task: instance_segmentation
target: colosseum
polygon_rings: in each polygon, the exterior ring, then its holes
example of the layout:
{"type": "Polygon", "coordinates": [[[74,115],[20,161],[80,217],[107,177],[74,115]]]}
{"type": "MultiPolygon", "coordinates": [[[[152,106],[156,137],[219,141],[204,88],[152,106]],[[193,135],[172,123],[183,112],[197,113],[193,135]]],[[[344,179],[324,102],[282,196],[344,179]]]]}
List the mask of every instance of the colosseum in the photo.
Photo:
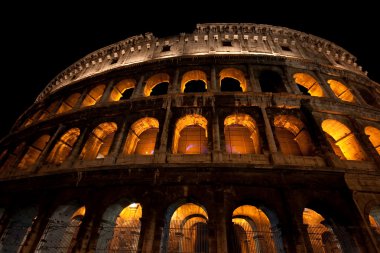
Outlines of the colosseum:
{"type": "Polygon", "coordinates": [[[98,50],[82,58],[58,74],[39,95],[34,103],[16,121],[9,134],[0,141],[0,252],[77,252],[212,253],[380,253],[380,84],[369,79],[352,54],[341,47],[322,38],[288,28],[248,23],[208,23],[197,25],[194,32],[159,38],[150,33],[129,38],[98,50]]]}

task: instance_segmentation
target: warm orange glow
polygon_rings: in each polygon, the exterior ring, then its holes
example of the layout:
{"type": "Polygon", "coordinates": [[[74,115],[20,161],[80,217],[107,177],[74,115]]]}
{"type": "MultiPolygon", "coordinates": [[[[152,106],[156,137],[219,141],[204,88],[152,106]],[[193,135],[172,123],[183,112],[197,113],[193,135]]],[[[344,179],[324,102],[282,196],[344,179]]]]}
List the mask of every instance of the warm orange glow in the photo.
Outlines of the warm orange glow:
{"type": "Polygon", "coordinates": [[[18,168],[23,169],[30,167],[36,163],[42,152],[45,148],[47,144],[50,139],[50,135],[44,135],[40,137],[30,146],[20,162],[19,161],[18,168]]]}
{"type": "Polygon", "coordinates": [[[77,102],[80,97],[80,93],[74,93],[65,100],[62,103],[59,108],[57,112],[57,114],[63,113],[69,111],[73,109],[77,102]]]}
{"type": "Polygon", "coordinates": [[[311,96],[323,97],[325,96],[323,90],[320,85],[313,77],[308,74],[304,73],[297,73],[292,76],[297,84],[301,85],[307,89],[311,96]]]}
{"type": "Polygon", "coordinates": [[[84,160],[91,160],[101,158],[103,158],[107,156],[115,134],[117,127],[116,123],[112,122],[107,122],[99,125],[93,130],[91,134],[83,148],[81,153],[80,158],[84,160]]]}
{"type": "Polygon", "coordinates": [[[144,96],[150,96],[152,90],[157,84],[165,82],[169,82],[170,81],[170,77],[168,74],[164,73],[159,73],[161,74],[156,74],[150,77],[146,82],[146,84],[144,88],[144,96]]]}
{"type": "Polygon", "coordinates": [[[355,102],[355,100],[354,96],[348,88],[340,82],[335,80],[331,80],[331,79],[327,81],[335,95],[340,99],[344,101],[351,102],[355,102]]]}
{"type": "Polygon", "coordinates": [[[134,88],[135,88],[136,83],[135,80],[131,79],[124,79],[116,84],[113,88],[112,92],[111,92],[109,100],[112,101],[119,101],[122,97],[124,92],[129,89],[134,88]]]}
{"type": "Polygon", "coordinates": [[[71,220],[75,219],[80,220],[82,220],[83,216],[84,217],[86,210],[85,206],[81,206],[83,207],[78,208],[71,217],[71,220]]]}
{"type": "Polygon", "coordinates": [[[154,148],[156,140],[156,136],[159,128],[159,123],[157,119],[149,117],[145,117],[140,119],[133,123],[129,131],[124,148],[124,155],[135,154],[148,155],[152,155],[154,152],[154,148]],[[148,131],[148,130],[152,129],[152,131],[148,131]],[[149,132],[145,133],[147,131],[149,132]]]}
{"type": "Polygon", "coordinates": [[[206,73],[200,70],[193,70],[187,72],[182,76],[181,87],[181,92],[183,93],[185,89],[186,85],[189,81],[198,80],[200,80],[204,82],[205,84],[205,88],[207,91],[207,78],[206,73]]]}
{"type": "Polygon", "coordinates": [[[197,214],[202,217],[203,217],[204,220],[207,220],[208,218],[207,212],[205,210],[202,206],[196,204],[190,203],[186,203],[177,208],[173,214],[171,218],[171,221],[182,221],[186,219],[188,217],[197,214]]]}
{"type": "Polygon", "coordinates": [[[48,163],[56,164],[58,165],[63,163],[70,154],[76,141],[80,134],[80,129],[78,128],[74,128],[69,130],[60,138],[60,139],[55,145],[48,157],[47,160],[48,163]]]}
{"type": "MultiPolygon", "coordinates": [[[[205,139],[206,137],[207,139],[207,121],[203,116],[196,114],[190,114],[192,115],[187,115],[177,120],[175,129],[174,134],[172,150],[173,150],[173,154],[179,153],[179,141],[181,137],[181,133],[186,127],[193,126],[198,126],[204,129],[204,135],[199,131],[200,136],[199,140],[200,141],[194,144],[199,145],[202,141],[202,139],[200,135],[203,135],[205,139]]],[[[185,150],[188,148],[186,146],[185,150]]]]}
{"type": "MultiPolygon", "coordinates": [[[[334,144],[340,149],[343,154],[345,159],[350,160],[365,160],[366,158],[365,153],[363,152],[361,147],[355,136],[347,126],[337,120],[327,119],[322,122],[322,129],[334,140],[334,144]]],[[[339,156],[339,152],[335,152],[337,156],[339,156]]],[[[334,150],[334,146],[332,145],[332,146],[334,150]]]]}
{"type": "Polygon", "coordinates": [[[12,166],[15,165],[16,160],[25,146],[25,142],[24,142],[20,144],[13,150],[13,152],[8,155],[8,157],[4,163],[1,168],[1,170],[3,170],[12,166]]]}
{"type": "Polygon", "coordinates": [[[106,86],[104,85],[98,85],[89,92],[87,94],[85,98],[82,103],[81,107],[84,107],[94,105],[99,101],[102,96],[106,86]]]}
{"type": "Polygon", "coordinates": [[[246,114],[235,114],[229,116],[225,118],[224,123],[225,129],[224,131],[226,143],[226,149],[228,153],[244,154],[253,153],[260,153],[261,148],[260,147],[259,135],[255,120],[250,116],[246,114]]]}
{"type": "Polygon", "coordinates": [[[56,109],[58,102],[59,101],[55,101],[51,103],[48,108],[44,109],[42,113],[39,117],[39,120],[43,120],[47,118],[52,114],[53,114],[55,109],[56,109]]]}
{"type": "Polygon", "coordinates": [[[30,125],[34,122],[37,121],[41,111],[40,110],[36,112],[33,115],[25,121],[24,126],[25,127],[29,126],[30,125]]]}
{"type": "Polygon", "coordinates": [[[243,92],[246,92],[247,90],[247,84],[244,73],[241,71],[237,69],[233,68],[225,68],[227,69],[223,69],[219,74],[220,78],[220,84],[221,86],[221,81],[225,78],[229,77],[238,80],[240,83],[240,87],[241,87],[243,92]]]}
{"type": "Polygon", "coordinates": [[[276,137],[280,147],[281,152],[288,155],[301,155],[305,156],[312,155],[314,151],[314,147],[312,143],[311,138],[303,122],[294,116],[290,115],[277,115],[274,120],[275,130],[276,137]]]}
{"type": "Polygon", "coordinates": [[[380,129],[371,126],[367,126],[366,128],[365,126],[365,133],[369,138],[370,141],[376,150],[379,155],[380,155],[380,129]]]}

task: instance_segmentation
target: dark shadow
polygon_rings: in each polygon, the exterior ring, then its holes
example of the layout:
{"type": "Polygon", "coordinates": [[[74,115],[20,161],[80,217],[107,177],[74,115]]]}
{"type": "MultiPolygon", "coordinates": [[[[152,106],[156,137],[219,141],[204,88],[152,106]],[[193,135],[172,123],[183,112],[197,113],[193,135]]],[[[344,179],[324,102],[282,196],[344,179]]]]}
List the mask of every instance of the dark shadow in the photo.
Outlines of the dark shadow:
{"type": "Polygon", "coordinates": [[[151,90],[150,96],[156,96],[163,95],[167,94],[169,83],[167,82],[163,82],[161,83],[160,83],[153,87],[152,92],[151,90]]]}
{"type": "Polygon", "coordinates": [[[185,86],[184,93],[189,93],[202,92],[206,92],[206,85],[204,81],[200,80],[192,80],[188,82],[187,82],[185,86]]]}
{"type": "Polygon", "coordinates": [[[221,80],[221,91],[223,92],[227,91],[228,92],[242,92],[242,88],[240,86],[240,82],[234,78],[226,77],[221,80]]]}

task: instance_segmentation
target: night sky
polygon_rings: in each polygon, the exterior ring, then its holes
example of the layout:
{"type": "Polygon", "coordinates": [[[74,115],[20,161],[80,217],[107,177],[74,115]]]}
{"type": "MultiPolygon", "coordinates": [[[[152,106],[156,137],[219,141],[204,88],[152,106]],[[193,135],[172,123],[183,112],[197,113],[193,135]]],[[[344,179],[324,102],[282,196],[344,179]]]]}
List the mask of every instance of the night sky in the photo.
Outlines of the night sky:
{"type": "Polygon", "coordinates": [[[32,103],[48,82],[61,71],[87,54],[100,48],[135,35],[151,32],[156,36],[176,35],[182,32],[192,33],[197,23],[218,22],[256,23],[283,26],[313,34],[331,41],[346,49],[358,58],[358,63],[368,72],[371,79],[380,82],[380,49],[377,37],[380,14],[374,4],[364,4],[365,0],[350,6],[346,4],[339,7],[333,7],[320,1],[303,1],[297,4],[292,1],[281,1],[281,5],[273,1],[264,1],[260,5],[251,0],[249,5],[241,1],[229,1],[231,6],[216,2],[198,1],[178,1],[170,7],[178,11],[170,11],[167,1],[156,1],[152,4],[147,1],[126,1],[122,4],[106,1],[101,5],[89,4],[85,7],[79,7],[68,1],[53,1],[50,5],[34,3],[23,4],[14,1],[8,8],[2,7],[3,12],[9,14],[11,18],[0,15],[1,41],[3,52],[2,64],[7,64],[2,69],[2,75],[0,107],[2,117],[0,121],[0,137],[6,136],[14,122],[32,103]]]}

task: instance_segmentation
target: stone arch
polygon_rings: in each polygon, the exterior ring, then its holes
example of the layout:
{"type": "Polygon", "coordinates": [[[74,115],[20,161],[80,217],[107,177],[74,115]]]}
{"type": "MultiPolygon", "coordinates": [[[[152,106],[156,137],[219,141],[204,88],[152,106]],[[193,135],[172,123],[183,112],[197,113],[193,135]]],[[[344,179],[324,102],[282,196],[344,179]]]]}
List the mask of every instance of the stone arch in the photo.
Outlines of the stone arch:
{"type": "Polygon", "coordinates": [[[299,119],[294,116],[290,115],[276,115],[274,119],[275,132],[276,138],[279,144],[280,149],[283,154],[290,155],[299,155],[306,156],[313,155],[315,148],[313,144],[310,136],[303,122],[299,119]]]}
{"type": "Polygon", "coordinates": [[[103,95],[106,85],[102,84],[98,85],[89,91],[86,95],[81,105],[81,107],[85,107],[94,105],[99,101],[103,95]]]}
{"type": "Polygon", "coordinates": [[[158,85],[162,83],[169,83],[170,81],[170,77],[168,74],[164,73],[160,73],[152,76],[147,80],[144,89],[144,96],[150,96],[153,89],[158,85]]]}
{"type": "Polygon", "coordinates": [[[33,144],[29,146],[27,150],[17,167],[20,169],[26,169],[34,165],[38,160],[41,154],[44,150],[46,146],[50,139],[50,135],[45,134],[45,135],[40,136],[33,144]]]}
{"type": "Polygon", "coordinates": [[[49,219],[46,227],[37,247],[37,251],[56,251],[56,250],[68,252],[72,250],[71,247],[72,247],[71,243],[75,240],[81,223],[86,211],[85,207],[76,202],[71,202],[73,203],[58,206],[58,207],[49,219]]]}
{"type": "Polygon", "coordinates": [[[352,132],[347,126],[340,122],[336,120],[332,119],[326,119],[321,123],[322,128],[326,135],[326,137],[333,149],[335,153],[340,159],[355,160],[366,160],[366,156],[354,134],[352,132]]]}
{"type": "Polygon", "coordinates": [[[325,222],[325,218],[314,210],[307,208],[305,208],[303,212],[303,224],[307,226],[307,229],[311,244],[314,252],[340,253],[343,253],[341,245],[336,236],[332,228],[325,222]],[[323,251],[328,250],[330,251],[323,251]]]}
{"type": "Polygon", "coordinates": [[[356,103],[354,95],[352,93],[344,84],[340,82],[335,80],[329,79],[327,82],[337,98],[341,99],[343,101],[356,103]]]}
{"type": "Polygon", "coordinates": [[[183,117],[177,120],[175,127],[173,140],[173,144],[172,148],[173,154],[181,153],[188,154],[195,154],[206,153],[208,152],[207,147],[207,120],[203,116],[196,114],[191,114],[183,117]],[[194,138],[188,137],[195,133],[194,138]],[[189,132],[182,132],[187,131],[189,132]]]}
{"type": "Polygon", "coordinates": [[[74,93],[64,100],[57,111],[57,114],[59,114],[72,110],[74,108],[80,97],[81,96],[80,93],[74,93]]]}
{"type": "Polygon", "coordinates": [[[380,155],[380,129],[377,128],[372,126],[368,126],[366,127],[365,128],[365,133],[368,137],[371,143],[376,150],[379,155],[380,155]]]}
{"type": "Polygon", "coordinates": [[[8,156],[4,162],[1,167],[1,172],[5,171],[4,170],[13,166],[15,166],[16,161],[19,156],[20,156],[26,145],[26,143],[24,142],[22,142],[15,147],[12,152],[10,152],[8,156]]]}
{"type": "Polygon", "coordinates": [[[83,160],[91,160],[96,159],[103,158],[107,156],[111,145],[113,141],[114,136],[117,129],[117,124],[113,122],[105,122],[98,125],[92,132],[86,142],[79,157],[83,160]]]}
{"type": "Polygon", "coordinates": [[[293,75],[294,81],[299,85],[303,86],[307,91],[309,95],[314,96],[321,97],[325,97],[325,94],[321,86],[317,81],[315,78],[308,74],[304,73],[297,73],[293,75]]]}
{"type": "MultiPolygon", "coordinates": [[[[232,221],[234,225],[234,236],[235,238],[233,246],[234,250],[240,248],[241,250],[246,249],[246,251],[240,251],[243,252],[284,252],[281,233],[278,227],[278,222],[277,218],[273,218],[272,220],[267,216],[266,211],[251,205],[242,205],[235,209],[232,214],[232,221]],[[246,242],[242,241],[245,237],[251,239],[246,242]]],[[[271,217],[275,216],[271,211],[271,217]]]]}
{"type": "Polygon", "coordinates": [[[124,155],[135,154],[148,155],[152,155],[154,152],[156,142],[157,134],[159,130],[159,123],[157,119],[150,117],[146,117],[138,120],[132,124],[128,133],[125,144],[124,151],[124,155]]]}
{"type": "Polygon", "coordinates": [[[38,118],[40,114],[43,111],[39,110],[37,111],[31,116],[27,118],[23,124],[23,127],[26,127],[39,120],[38,119],[38,118]]]}
{"type": "Polygon", "coordinates": [[[182,93],[186,92],[187,84],[192,81],[202,81],[204,84],[204,91],[207,91],[207,77],[206,73],[200,70],[191,70],[193,71],[189,71],[184,74],[183,73],[181,84],[181,91],[182,93]]]}
{"type": "Polygon", "coordinates": [[[168,209],[166,215],[166,223],[162,241],[163,243],[164,252],[208,252],[208,234],[207,230],[208,216],[206,209],[202,206],[195,203],[182,200],[171,205],[168,209]]]}
{"type": "Polygon", "coordinates": [[[10,214],[10,218],[0,239],[0,252],[18,252],[19,248],[24,245],[25,242],[31,231],[32,226],[37,217],[38,211],[37,206],[28,206],[24,207],[18,208],[10,214]]]}
{"type": "Polygon", "coordinates": [[[379,105],[377,101],[376,97],[377,96],[373,95],[377,93],[371,94],[373,93],[369,92],[367,88],[365,88],[357,87],[356,89],[358,90],[361,96],[365,102],[369,105],[373,106],[377,106],[379,105]]]}
{"type": "MultiPolygon", "coordinates": [[[[241,90],[239,91],[246,92],[247,90],[247,82],[244,74],[242,71],[235,68],[226,68],[219,72],[220,79],[220,83],[221,91],[223,91],[223,80],[226,78],[231,78],[236,80],[240,83],[239,84],[241,90]]],[[[240,90],[235,90],[238,91],[240,90]]]]}
{"type": "Polygon", "coordinates": [[[99,228],[99,235],[96,248],[96,251],[107,251],[137,252],[138,243],[140,235],[141,227],[142,208],[141,204],[131,202],[123,199],[107,208],[102,217],[102,221],[99,228]]]}
{"type": "Polygon", "coordinates": [[[258,132],[256,121],[250,116],[246,114],[234,114],[226,117],[224,121],[224,132],[226,145],[226,149],[227,153],[247,154],[252,153],[256,154],[261,153],[261,148],[259,136],[259,130],[258,132]]]}
{"type": "Polygon", "coordinates": [[[50,153],[47,159],[47,163],[49,163],[59,165],[63,163],[71,153],[72,150],[80,134],[80,129],[78,128],[72,128],[63,134],[61,137],[50,152],[50,153]]]}
{"type": "Polygon", "coordinates": [[[49,106],[43,109],[42,110],[41,114],[39,116],[38,121],[41,121],[46,119],[54,113],[55,113],[56,107],[57,109],[58,101],[53,101],[53,102],[49,104],[49,106]]]}
{"type": "Polygon", "coordinates": [[[260,73],[259,77],[259,81],[261,88],[262,92],[271,92],[275,93],[282,92],[287,92],[287,90],[283,81],[283,79],[279,73],[271,70],[264,70],[260,73]]]}
{"type": "Polygon", "coordinates": [[[129,99],[132,94],[136,84],[135,80],[131,79],[126,79],[119,81],[113,88],[110,94],[110,96],[109,100],[112,101],[117,101],[122,100],[129,99]]]}

